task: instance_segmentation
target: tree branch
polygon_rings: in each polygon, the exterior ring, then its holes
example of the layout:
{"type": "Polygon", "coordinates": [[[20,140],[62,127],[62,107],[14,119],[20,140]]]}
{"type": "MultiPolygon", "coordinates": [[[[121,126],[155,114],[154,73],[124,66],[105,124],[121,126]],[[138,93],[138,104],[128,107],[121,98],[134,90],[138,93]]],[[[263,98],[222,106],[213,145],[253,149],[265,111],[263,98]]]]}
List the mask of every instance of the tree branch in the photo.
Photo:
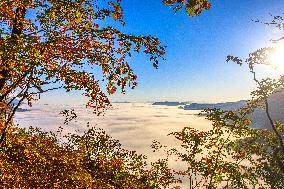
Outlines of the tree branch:
{"type": "Polygon", "coordinates": [[[276,43],[282,40],[284,40],[284,37],[281,37],[281,38],[274,40],[269,40],[273,43],[276,43]]]}
{"type": "Polygon", "coordinates": [[[0,141],[0,145],[1,147],[3,142],[4,142],[7,132],[7,130],[8,126],[12,119],[15,114],[16,111],[19,107],[23,101],[26,97],[27,93],[29,89],[28,85],[26,89],[26,90],[23,96],[14,108],[12,109],[12,113],[10,113],[6,121],[5,120],[5,125],[3,129],[2,130],[0,141]]]}
{"type": "MultiPolygon", "coordinates": [[[[284,156],[284,147],[283,138],[282,138],[274,124],[274,123],[269,112],[269,105],[267,99],[265,99],[265,108],[266,114],[268,118],[272,128],[277,137],[279,141],[278,142],[281,150],[284,156]]],[[[284,165],[280,160],[281,165],[280,167],[284,174],[284,165]]]]}

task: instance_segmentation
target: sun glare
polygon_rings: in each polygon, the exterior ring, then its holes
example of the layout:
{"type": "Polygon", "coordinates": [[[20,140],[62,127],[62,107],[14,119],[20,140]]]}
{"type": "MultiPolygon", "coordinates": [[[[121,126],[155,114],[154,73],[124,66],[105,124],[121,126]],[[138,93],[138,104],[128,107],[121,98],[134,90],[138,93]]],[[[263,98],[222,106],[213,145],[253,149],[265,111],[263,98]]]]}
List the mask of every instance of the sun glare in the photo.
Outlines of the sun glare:
{"type": "Polygon", "coordinates": [[[275,51],[272,55],[271,53],[270,60],[271,64],[277,69],[284,69],[284,46],[282,45],[280,46],[279,44],[275,49],[275,51]]]}

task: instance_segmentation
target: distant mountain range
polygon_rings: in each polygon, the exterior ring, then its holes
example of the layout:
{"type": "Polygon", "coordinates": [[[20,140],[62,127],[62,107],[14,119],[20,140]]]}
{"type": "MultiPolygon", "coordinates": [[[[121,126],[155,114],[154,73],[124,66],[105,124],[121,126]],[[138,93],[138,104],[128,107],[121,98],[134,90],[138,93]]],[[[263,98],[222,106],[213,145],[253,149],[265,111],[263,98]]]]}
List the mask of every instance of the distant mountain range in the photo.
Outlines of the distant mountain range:
{"type": "Polygon", "coordinates": [[[156,105],[171,106],[179,106],[179,108],[186,110],[201,110],[209,108],[218,108],[222,109],[231,110],[240,108],[245,105],[246,101],[244,100],[240,100],[242,101],[233,102],[215,103],[194,103],[184,102],[170,101],[156,102],[152,103],[152,105],[156,105]]]}
{"type": "Polygon", "coordinates": [[[242,107],[246,104],[246,102],[245,100],[241,100],[241,101],[234,102],[216,103],[192,103],[188,105],[183,106],[182,108],[185,110],[203,110],[208,108],[212,109],[217,108],[215,109],[231,110],[238,109],[242,107]]]}
{"type": "MultiPolygon", "coordinates": [[[[29,109],[23,108],[19,107],[17,110],[17,112],[21,112],[32,111],[29,109]]],[[[16,105],[20,102],[18,99],[15,99],[14,102],[13,100],[11,104],[15,106],[16,105]]],[[[22,102],[21,105],[25,104],[26,103],[22,102]]]]}
{"type": "Polygon", "coordinates": [[[20,112],[25,112],[32,111],[30,109],[20,108],[19,108],[15,111],[20,112]]]}
{"type": "MultiPolygon", "coordinates": [[[[284,91],[276,93],[272,95],[271,95],[268,101],[269,103],[269,110],[271,117],[274,122],[277,121],[282,121],[280,122],[284,123],[284,91]]],[[[253,127],[258,128],[264,128],[271,129],[271,128],[268,117],[263,109],[257,108],[252,116],[253,122],[253,127]]]]}
{"type": "Polygon", "coordinates": [[[159,102],[155,102],[151,105],[155,105],[172,106],[179,106],[179,108],[186,110],[203,110],[209,108],[215,108],[227,110],[231,110],[240,108],[245,105],[246,101],[244,100],[240,100],[242,101],[233,102],[215,103],[195,103],[183,102],[169,101],[159,102]]]}
{"type": "MultiPolygon", "coordinates": [[[[234,110],[238,109],[242,107],[246,104],[246,100],[241,100],[239,101],[234,102],[214,103],[189,103],[191,104],[184,102],[167,102],[169,101],[161,102],[156,102],[152,104],[155,105],[176,106],[178,106],[182,109],[187,110],[203,110],[209,108],[213,109],[215,108],[225,110],[234,110]]],[[[284,91],[280,92],[278,92],[270,96],[268,101],[269,103],[269,111],[272,118],[274,122],[276,121],[280,121],[284,124],[284,91]]],[[[251,116],[251,118],[253,121],[252,127],[255,128],[264,128],[271,129],[271,127],[267,116],[264,109],[257,108],[251,116]]]]}
{"type": "Polygon", "coordinates": [[[155,102],[151,105],[158,105],[173,106],[177,106],[186,105],[186,103],[184,102],[173,102],[166,101],[162,102],[155,102]]]}

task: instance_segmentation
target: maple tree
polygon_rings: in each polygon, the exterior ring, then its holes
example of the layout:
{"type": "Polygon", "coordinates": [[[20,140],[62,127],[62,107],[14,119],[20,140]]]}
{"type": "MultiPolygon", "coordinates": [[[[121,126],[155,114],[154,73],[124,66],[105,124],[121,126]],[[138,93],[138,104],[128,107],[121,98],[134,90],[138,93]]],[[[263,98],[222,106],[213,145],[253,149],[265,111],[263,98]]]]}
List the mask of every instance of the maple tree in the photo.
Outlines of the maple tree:
{"type": "MultiPolygon", "coordinates": [[[[98,115],[110,104],[107,95],[102,91],[106,91],[109,95],[115,93],[119,88],[123,94],[127,87],[134,88],[137,84],[137,78],[127,61],[129,56],[135,52],[145,52],[156,69],[160,60],[164,60],[165,48],[155,36],[136,36],[122,32],[110,23],[119,22],[124,26],[123,13],[120,0],[0,0],[0,128],[1,132],[0,145],[0,185],[9,188],[22,188],[41,187],[56,188],[60,187],[67,188],[156,188],[168,187],[172,183],[178,182],[173,176],[172,171],[167,168],[167,163],[163,161],[156,162],[146,168],[145,157],[134,152],[122,149],[118,141],[111,138],[102,131],[92,128],[87,130],[82,136],[76,135],[58,136],[53,133],[46,133],[32,127],[28,130],[14,126],[13,121],[14,114],[24,100],[31,106],[33,101],[39,99],[42,93],[63,88],[68,92],[72,90],[82,90],[89,99],[87,106],[93,108],[98,115]],[[106,87],[102,87],[101,83],[106,83],[106,87]],[[102,77],[95,74],[102,72],[102,77]],[[62,139],[68,140],[64,143],[62,139]]],[[[199,8],[194,14],[190,13],[191,16],[199,15],[203,8],[210,9],[210,3],[204,4],[205,1],[189,1],[164,1],[165,4],[175,7],[177,2],[188,9],[189,5],[199,8]]],[[[74,116],[72,111],[64,114],[74,116]]],[[[66,122],[73,120],[66,117],[66,122]]]]}
{"type": "MultiPolygon", "coordinates": [[[[101,1],[93,0],[0,0],[0,101],[2,142],[9,125],[12,121],[15,112],[23,101],[27,100],[30,106],[33,100],[39,99],[40,94],[52,90],[63,88],[67,91],[76,90],[82,90],[89,99],[87,106],[92,107],[97,114],[101,113],[110,103],[100,83],[105,81],[107,94],[113,94],[119,89],[124,93],[127,87],[134,88],[137,84],[137,78],[126,59],[134,52],[143,52],[148,55],[153,66],[157,68],[160,60],[164,60],[165,48],[155,36],[136,36],[124,33],[107,23],[117,21],[124,25],[123,16],[123,10],[121,6],[121,0],[107,0],[101,1]],[[102,74],[102,79],[95,74],[98,68],[102,74]],[[19,102],[15,103],[17,98],[19,102]]],[[[198,11],[189,15],[199,15],[203,8],[210,9],[210,4],[206,1],[189,1],[163,1],[167,5],[177,6],[198,7],[198,11]]]]}

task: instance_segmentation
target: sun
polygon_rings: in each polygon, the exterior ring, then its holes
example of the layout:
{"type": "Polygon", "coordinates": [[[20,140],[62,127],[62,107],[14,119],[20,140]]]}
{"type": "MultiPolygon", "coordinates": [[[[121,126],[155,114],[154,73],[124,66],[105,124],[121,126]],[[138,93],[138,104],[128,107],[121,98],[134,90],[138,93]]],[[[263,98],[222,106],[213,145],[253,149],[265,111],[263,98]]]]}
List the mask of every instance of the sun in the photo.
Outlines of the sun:
{"type": "Polygon", "coordinates": [[[284,47],[283,45],[279,45],[275,47],[275,51],[271,54],[269,60],[272,65],[277,69],[283,69],[284,67],[284,47]]]}

